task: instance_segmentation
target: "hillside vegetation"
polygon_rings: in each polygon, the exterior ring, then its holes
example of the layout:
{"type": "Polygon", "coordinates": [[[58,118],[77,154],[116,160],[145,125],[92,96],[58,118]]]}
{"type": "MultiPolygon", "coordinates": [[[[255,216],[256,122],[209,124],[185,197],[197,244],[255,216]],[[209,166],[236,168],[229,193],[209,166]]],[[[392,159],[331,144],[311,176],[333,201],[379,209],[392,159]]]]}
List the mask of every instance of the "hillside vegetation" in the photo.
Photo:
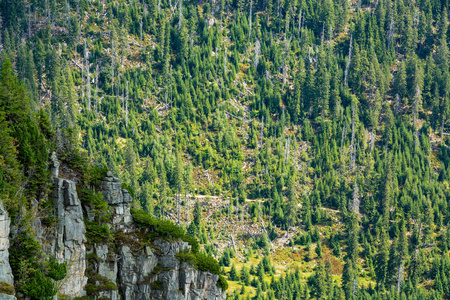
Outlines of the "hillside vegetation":
{"type": "MultiPolygon", "coordinates": [[[[13,216],[18,197],[29,208],[31,199],[45,202],[49,187],[41,181],[50,176],[47,165],[52,150],[89,184],[95,185],[86,169],[86,160],[117,173],[135,200],[133,206],[149,212],[148,220],[169,219],[183,227],[176,233],[188,239],[195,237],[200,240],[201,253],[219,259],[222,274],[228,278],[230,299],[445,299],[450,297],[450,210],[450,101],[449,2],[445,0],[356,0],[213,0],[209,1],[163,0],[0,0],[1,24],[0,59],[4,65],[0,80],[0,195],[13,216]],[[76,155],[66,154],[80,147],[76,155]]],[[[182,257],[200,264],[198,258],[182,257]]]]}

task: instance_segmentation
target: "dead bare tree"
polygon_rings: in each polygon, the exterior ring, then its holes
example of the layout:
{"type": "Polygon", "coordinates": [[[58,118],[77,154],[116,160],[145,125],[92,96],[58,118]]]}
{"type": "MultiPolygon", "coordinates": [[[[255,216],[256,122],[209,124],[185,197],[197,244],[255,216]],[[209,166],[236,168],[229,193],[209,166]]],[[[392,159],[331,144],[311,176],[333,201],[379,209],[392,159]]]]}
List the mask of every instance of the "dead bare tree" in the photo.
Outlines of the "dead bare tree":
{"type": "Polygon", "coordinates": [[[88,51],[86,45],[86,39],[85,41],[85,49],[84,54],[85,58],[86,76],[86,90],[87,98],[88,110],[90,113],[91,109],[91,92],[90,79],[89,60],[88,55],[89,57],[88,51]]]}
{"type": "Polygon", "coordinates": [[[260,146],[262,149],[263,143],[263,137],[264,121],[264,116],[261,117],[261,122],[260,137],[260,146]]]}
{"type": "Polygon", "coordinates": [[[98,117],[98,81],[99,67],[97,64],[95,74],[95,85],[96,83],[95,90],[95,108],[96,120],[98,117]]]}
{"type": "Polygon", "coordinates": [[[290,44],[290,39],[288,40],[287,41],[285,36],[285,43],[283,59],[283,87],[284,87],[287,81],[287,72],[289,60],[290,44]]]}
{"type": "Polygon", "coordinates": [[[351,62],[352,48],[352,43],[353,39],[351,35],[349,50],[348,60],[344,75],[344,88],[347,88],[348,79],[348,75],[351,62]]]}
{"type": "Polygon", "coordinates": [[[389,49],[392,42],[394,38],[394,26],[395,26],[394,22],[394,18],[393,11],[395,10],[392,10],[390,23],[389,28],[388,34],[387,37],[388,49],[389,49]]]}
{"type": "Polygon", "coordinates": [[[356,112],[355,103],[353,103],[352,106],[352,127],[351,144],[350,148],[351,154],[350,152],[351,166],[351,170],[354,171],[356,162],[356,155],[355,136],[355,124],[356,112]]]}
{"type": "Polygon", "coordinates": [[[287,141],[286,139],[285,148],[285,165],[287,165],[289,159],[290,149],[290,137],[288,137],[287,141]]]}
{"type": "Polygon", "coordinates": [[[141,18],[140,23],[140,45],[142,48],[143,44],[142,46],[143,36],[143,18],[141,18]]]}
{"type": "Polygon", "coordinates": [[[182,26],[183,15],[182,8],[183,0],[180,0],[179,7],[179,15],[178,26],[178,30],[180,33],[182,26]]]}
{"type": "Polygon", "coordinates": [[[223,69],[224,67],[224,75],[228,74],[227,73],[227,48],[225,42],[224,44],[224,48],[225,46],[224,53],[224,61],[223,65],[224,63],[223,69]]]}
{"type": "Polygon", "coordinates": [[[359,190],[356,178],[353,186],[353,195],[350,207],[350,210],[354,212],[355,214],[359,215],[360,211],[360,207],[359,190]]]}
{"type": "Polygon", "coordinates": [[[249,21],[249,33],[248,40],[249,38],[249,43],[251,46],[251,42],[252,26],[252,0],[250,0],[250,7],[249,18],[247,19],[249,19],[248,23],[249,21]]]}
{"type": "Polygon", "coordinates": [[[397,94],[396,93],[395,100],[394,112],[397,116],[397,114],[400,108],[400,96],[397,94]]]}
{"type": "Polygon", "coordinates": [[[126,98],[125,102],[126,100],[125,107],[125,113],[126,129],[128,126],[128,108],[129,92],[129,83],[127,80],[126,89],[126,98]]]}
{"type": "Polygon", "coordinates": [[[298,34],[300,38],[301,29],[302,19],[302,11],[303,10],[299,9],[298,24],[298,34]]]}
{"type": "Polygon", "coordinates": [[[400,259],[400,260],[398,272],[397,279],[397,292],[399,292],[401,288],[401,286],[403,279],[404,273],[404,269],[403,258],[400,259]]]}
{"type": "Polygon", "coordinates": [[[259,39],[257,38],[256,37],[255,48],[255,54],[254,61],[255,69],[257,69],[259,61],[260,51],[261,48],[259,39]]]}
{"type": "Polygon", "coordinates": [[[419,104],[421,99],[421,91],[418,85],[416,85],[416,90],[414,98],[414,105],[413,124],[415,132],[415,148],[417,148],[419,143],[418,138],[417,118],[419,104]]]}

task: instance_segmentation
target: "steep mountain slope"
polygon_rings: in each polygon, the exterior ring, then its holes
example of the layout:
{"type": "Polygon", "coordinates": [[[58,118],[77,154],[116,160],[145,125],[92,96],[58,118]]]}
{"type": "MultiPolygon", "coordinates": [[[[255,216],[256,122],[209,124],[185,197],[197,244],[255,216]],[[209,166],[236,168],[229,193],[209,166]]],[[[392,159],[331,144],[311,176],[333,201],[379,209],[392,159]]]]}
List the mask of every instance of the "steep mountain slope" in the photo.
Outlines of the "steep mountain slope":
{"type": "MultiPolygon", "coordinates": [[[[23,196],[28,208],[36,197],[38,210],[43,216],[52,213],[51,205],[44,203],[51,189],[50,183],[38,184],[42,178],[49,178],[48,155],[56,150],[58,158],[71,168],[63,173],[87,187],[100,185],[91,181],[96,168],[85,167],[81,153],[72,155],[70,150],[80,145],[94,164],[105,166],[119,177],[135,200],[132,204],[159,220],[171,219],[200,240],[202,252],[220,259],[223,274],[228,276],[232,298],[389,298],[441,299],[449,296],[448,251],[450,239],[448,204],[450,191],[448,134],[450,105],[449,94],[448,1],[414,1],[390,0],[368,1],[316,0],[215,1],[125,0],[1,0],[2,34],[1,60],[9,58],[30,100],[29,115],[41,110],[38,127],[3,98],[6,120],[0,115],[0,134],[3,155],[0,166],[7,165],[0,182],[5,200],[23,196]],[[29,138],[50,143],[30,149],[20,148],[29,138]],[[22,133],[30,128],[37,132],[29,137],[22,133]]],[[[13,215],[14,201],[6,201],[5,207],[13,215]]],[[[88,236],[100,228],[86,226],[88,236]]],[[[8,70],[2,77],[10,82],[8,70]]]]}

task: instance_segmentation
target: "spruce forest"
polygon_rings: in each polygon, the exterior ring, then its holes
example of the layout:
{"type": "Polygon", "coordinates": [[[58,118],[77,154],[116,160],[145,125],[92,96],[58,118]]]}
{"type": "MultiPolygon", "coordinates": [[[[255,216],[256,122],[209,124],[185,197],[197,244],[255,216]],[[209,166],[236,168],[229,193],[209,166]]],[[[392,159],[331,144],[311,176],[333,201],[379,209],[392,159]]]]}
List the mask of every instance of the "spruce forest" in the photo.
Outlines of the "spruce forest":
{"type": "MultiPolygon", "coordinates": [[[[122,185],[133,197],[132,208],[166,224],[177,224],[186,240],[197,239],[203,260],[217,259],[229,300],[360,299],[450,299],[450,41],[449,0],[35,0],[0,0],[0,199],[14,222],[33,209],[45,217],[48,224],[55,222],[47,199],[52,187],[49,167],[53,151],[66,167],[64,173],[80,182],[79,193],[96,199],[99,174],[109,170],[122,180],[122,185]]],[[[19,255],[38,252],[31,227],[12,242],[11,262],[17,290],[34,299],[46,299],[31,293],[32,280],[23,276],[19,255]]],[[[100,219],[86,225],[87,236],[112,240],[100,219]]]]}

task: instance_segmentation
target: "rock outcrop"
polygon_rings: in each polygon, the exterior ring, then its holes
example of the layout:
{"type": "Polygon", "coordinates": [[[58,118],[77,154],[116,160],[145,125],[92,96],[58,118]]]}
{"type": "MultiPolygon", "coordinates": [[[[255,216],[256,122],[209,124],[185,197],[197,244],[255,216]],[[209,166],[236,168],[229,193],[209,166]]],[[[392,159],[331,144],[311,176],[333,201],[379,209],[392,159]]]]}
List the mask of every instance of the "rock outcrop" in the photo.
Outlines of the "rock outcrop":
{"type": "Polygon", "coordinates": [[[59,292],[71,297],[77,297],[85,294],[84,289],[87,282],[87,277],[85,277],[86,263],[86,249],[85,245],[86,239],[85,234],[86,232],[81,204],[77,194],[75,182],[69,180],[58,178],[54,178],[54,185],[55,187],[53,197],[56,217],[58,220],[55,230],[54,238],[50,240],[47,246],[47,253],[55,257],[58,261],[67,263],[67,276],[62,280],[59,292]]]}
{"type": "MultiPolygon", "coordinates": [[[[95,245],[95,251],[97,258],[94,268],[100,276],[105,277],[118,286],[122,293],[122,299],[127,300],[165,299],[174,300],[190,299],[195,300],[205,299],[212,300],[226,300],[226,294],[217,285],[218,275],[200,271],[185,263],[180,262],[176,257],[177,252],[191,247],[185,242],[169,242],[157,239],[153,243],[154,251],[148,246],[138,249],[125,245],[120,247],[118,256],[109,249],[107,245],[95,245]]],[[[101,291],[99,295],[111,299],[120,299],[117,290],[101,291]]]]}
{"type": "MultiPolygon", "coordinates": [[[[90,266],[101,279],[109,281],[110,287],[115,286],[121,291],[111,288],[99,292],[99,297],[105,297],[109,299],[139,300],[150,299],[162,299],[179,300],[183,299],[198,300],[202,299],[215,300],[226,300],[226,292],[217,286],[218,276],[207,272],[200,271],[188,264],[180,262],[176,257],[177,252],[190,248],[187,242],[172,242],[156,239],[152,243],[151,247],[142,245],[135,247],[139,242],[132,232],[136,230],[133,225],[130,210],[131,197],[127,191],[121,188],[121,181],[108,172],[107,176],[101,183],[102,192],[105,200],[112,209],[112,224],[115,229],[123,231],[128,243],[124,242],[117,247],[112,247],[105,244],[94,246],[93,253],[96,258],[90,266]]],[[[101,283],[96,281],[97,286],[101,283]]]]}
{"type": "MultiPolygon", "coordinates": [[[[4,208],[2,203],[0,200],[0,287],[5,288],[12,288],[14,284],[14,280],[11,268],[9,262],[9,242],[10,224],[10,220],[7,213],[4,208]]],[[[0,299],[17,299],[12,295],[6,294],[0,291],[0,299]]]]}
{"type": "Polygon", "coordinates": [[[108,172],[106,177],[101,181],[101,187],[103,191],[103,195],[105,200],[113,209],[113,217],[112,222],[116,229],[123,228],[127,225],[131,224],[132,220],[130,209],[130,203],[133,201],[129,193],[126,189],[122,189],[121,182],[119,178],[113,176],[112,172],[108,172]]]}
{"type": "MultiPolygon", "coordinates": [[[[153,240],[151,245],[142,245],[138,237],[140,232],[133,224],[130,208],[131,197],[127,190],[122,189],[120,180],[108,172],[107,177],[102,180],[100,185],[104,199],[108,204],[111,215],[111,229],[113,233],[121,233],[123,241],[112,243],[111,241],[92,245],[87,244],[84,217],[93,220],[95,215],[79,201],[74,181],[54,177],[53,203],[57,220],[56,226],[47,231],[40,240],[46,254],[54,257],[60,262],[67,262],[67,276],[62,281],[58,292],[72,298],[85,296],[90,299],[134,300],[145,299],[195,300],[199,299],[218,300],[226,300],[226,293],[217,286],[218,276],[210,273],[197,270],[192,266],[181,262],[175,257],[177,253],[190,247],[187,242],[175,242],[158,239],[153,240]]],[[[7,240],[0,240],[0,250],[3,245],[7,245],[7,240]]],[[[10,269],[5,269],[4,274],[11,274],[10,269]]],[[[6,228],[7,221],[5,221],[0,229],[6,228]]],[[[8,236],[8,232],[4,232],[1,237],[8,236]]]]}

